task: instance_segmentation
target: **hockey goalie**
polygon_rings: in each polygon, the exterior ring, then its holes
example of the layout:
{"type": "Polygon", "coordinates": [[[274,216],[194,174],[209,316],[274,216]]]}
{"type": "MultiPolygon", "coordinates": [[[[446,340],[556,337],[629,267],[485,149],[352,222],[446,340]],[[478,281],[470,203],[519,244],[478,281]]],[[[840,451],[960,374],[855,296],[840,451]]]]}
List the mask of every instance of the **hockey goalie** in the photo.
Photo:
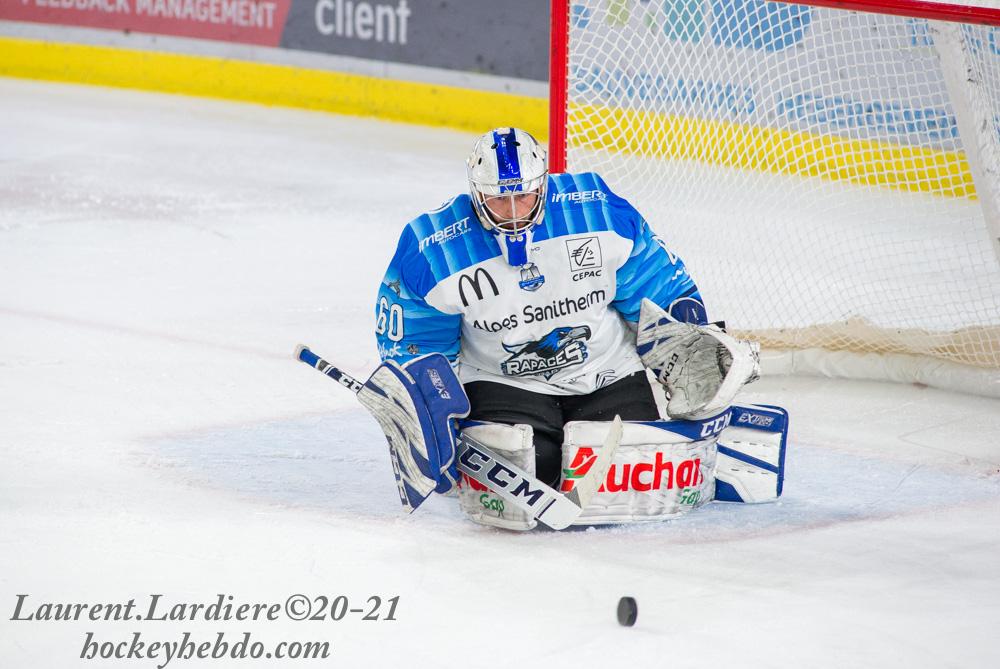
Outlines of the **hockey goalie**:
{"type": "Polygon", "coordinates": [[[572,499],[579,508],[574,524],[635,522],[673,517],[713,500],[757,502],[780,495],[787,416],[781,408],[732,406],[739,388],[757,378],[760,357],[755,343],[735,339],[709,321],[702,298],[686,267],[628,202],[617,195],[594,173],[548,174],[545,151],[530,134],[515,128],[497,128],[480,137],[467,161],[468,190],[406,224],[379,290],[376,307],[376,337],[383,362],[358,394],[387,434],[404,505],[413,509],[432,492],[447,493],[457,486],[460,506],[473,521],[516,530],[532,529],[545,515],[506,488],[533,502],[533,486],[555,491],[553,501],[572,499]],[[650,378],[662,386],[668,401],[661,417],[650,378]]]}

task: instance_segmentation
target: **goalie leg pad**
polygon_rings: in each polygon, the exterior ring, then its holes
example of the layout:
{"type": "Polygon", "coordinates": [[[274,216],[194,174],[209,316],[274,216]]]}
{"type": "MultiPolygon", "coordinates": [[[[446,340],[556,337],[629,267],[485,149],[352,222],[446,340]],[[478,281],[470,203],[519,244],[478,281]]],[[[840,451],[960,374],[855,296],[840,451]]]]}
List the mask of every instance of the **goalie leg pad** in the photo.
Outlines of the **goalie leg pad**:
{"type": "MultiPolygon", "coordinates": [[[[663,520],[683,514],[710,501],[714,494],[715,444],[717,435],[727,426],[729,411],[703,421],[624,422],[622,440],[603,484],[585,508],[575,525],[590,525],[663,520]]],[[[575,479],[586,474],[593,463],[609,425],[605,422],[579,421],[566,424],[561,491],[565,493],[573,489],[575,479]]]]}
{"type": "Polygon", "coordinates": [[[719,437],[715,497],[716,501],[752,503],[774,501],[782,494],[788,423],[788,413],[780,407],[762,405],[732,406],[732,421],[719,437]]]}
{"type": "MultiPolygon", "coordinates": [[[[484,485],[462,473],[458,494],[460,507],[471,520],[477,523],[517,531],[527,531],[536,527],[537,522],[531,514],[508,503],[484,485]]],[[[532,429],[529,425],[508,425],[496,423],[469,423],[461,431],[474,438],[533,476],[535,472],[535,456],[532,429]]]]}
{"type": "Polygon", "coordinates": [[[358,398],[379,423],[388,441],[398,489],[404,508],[412,513],[431,492],[448,492],[457,480],[457,469],[455,460],[456,434],[452,419],[469,415],[469,402],[462,386],[446,358],[439,354],[430,354],[410,361],[401,366],[390,360],[379,366],[358,393],[358,398]]]}

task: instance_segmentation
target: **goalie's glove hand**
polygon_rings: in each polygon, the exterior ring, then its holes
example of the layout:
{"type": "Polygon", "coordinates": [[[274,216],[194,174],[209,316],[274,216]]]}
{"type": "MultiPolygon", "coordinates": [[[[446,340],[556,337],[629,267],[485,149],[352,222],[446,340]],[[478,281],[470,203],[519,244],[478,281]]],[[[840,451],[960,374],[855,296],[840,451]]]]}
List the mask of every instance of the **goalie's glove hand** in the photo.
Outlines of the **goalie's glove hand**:
{"type": "Polygon", "coordinates": [[[700,419],[716,415],[730,405],[736,394],[742,386],[757,379],[759,375],[759,345],[755,342],[735,339],[715,326],[703,326],[675,321],[661,308],[645,298],[641,306],[637,335],[637,349],[644,364],[652,370],[657,379],[666,389],[668,397],[667,412],[671,418],[686,419],[700,419]]]}

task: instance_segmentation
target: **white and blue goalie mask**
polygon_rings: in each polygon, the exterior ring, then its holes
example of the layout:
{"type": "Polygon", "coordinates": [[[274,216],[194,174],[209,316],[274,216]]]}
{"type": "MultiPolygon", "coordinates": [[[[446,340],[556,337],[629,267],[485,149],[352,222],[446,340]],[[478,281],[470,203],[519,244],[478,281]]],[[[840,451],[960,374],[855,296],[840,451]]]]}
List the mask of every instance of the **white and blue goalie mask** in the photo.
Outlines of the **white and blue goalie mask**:
{"type": "Polygon", "coordinates": [[[545,149],[527,132],[514,128],[497,128],[483,135],[477,142],[467,162],[470,192],[477,217],[486,228],[509,237],[519,237],[543,220],[544,215],[548,173],[545,149]]]}

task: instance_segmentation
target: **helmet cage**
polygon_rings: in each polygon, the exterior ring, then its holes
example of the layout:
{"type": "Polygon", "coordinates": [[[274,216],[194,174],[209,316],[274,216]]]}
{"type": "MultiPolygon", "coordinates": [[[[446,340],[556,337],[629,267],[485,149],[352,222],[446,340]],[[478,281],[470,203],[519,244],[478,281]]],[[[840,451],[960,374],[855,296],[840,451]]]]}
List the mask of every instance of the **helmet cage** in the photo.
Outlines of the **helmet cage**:
{"type": "Polygon", "coordinates": [[[468,160],[468,173],[473,207],[481,223],[487,228],[508,236],[517,237],[541,222],[544,216],[548,177],[544,151],[528,133],[519,130],[503,128],[492,131],[480,139],[468,160]],[[501,217],[490,204],[506,200],[503,207],[513,214],[517,212],[517,203],[524,195],[536,194],[536,199],[529,211],[523,216],[501,217]],[[519,161],[518,168],[512,171],[508,164],[513,161],[519,161]]]}
{"type": "Polygon", "coordinates": [[[547,174],[540,178],[532,179],[529,184],[519,183],[507,190],[507,186],[494,183],[483,183],[470,180],[470,188],[473,199],[474,208],[481,222],[500,233],[517,237],[541,222],[543,217],[547,185],[547,174]],[[535,201],[528,213],[522,216],[501,217],[497,212],[497,207],[493,203],[507,201],[509,212],[516,213],[518,200],[529,194],[535,195],[535,201]],[[500,193],[490,194],[501,189],[500,193]]]}

